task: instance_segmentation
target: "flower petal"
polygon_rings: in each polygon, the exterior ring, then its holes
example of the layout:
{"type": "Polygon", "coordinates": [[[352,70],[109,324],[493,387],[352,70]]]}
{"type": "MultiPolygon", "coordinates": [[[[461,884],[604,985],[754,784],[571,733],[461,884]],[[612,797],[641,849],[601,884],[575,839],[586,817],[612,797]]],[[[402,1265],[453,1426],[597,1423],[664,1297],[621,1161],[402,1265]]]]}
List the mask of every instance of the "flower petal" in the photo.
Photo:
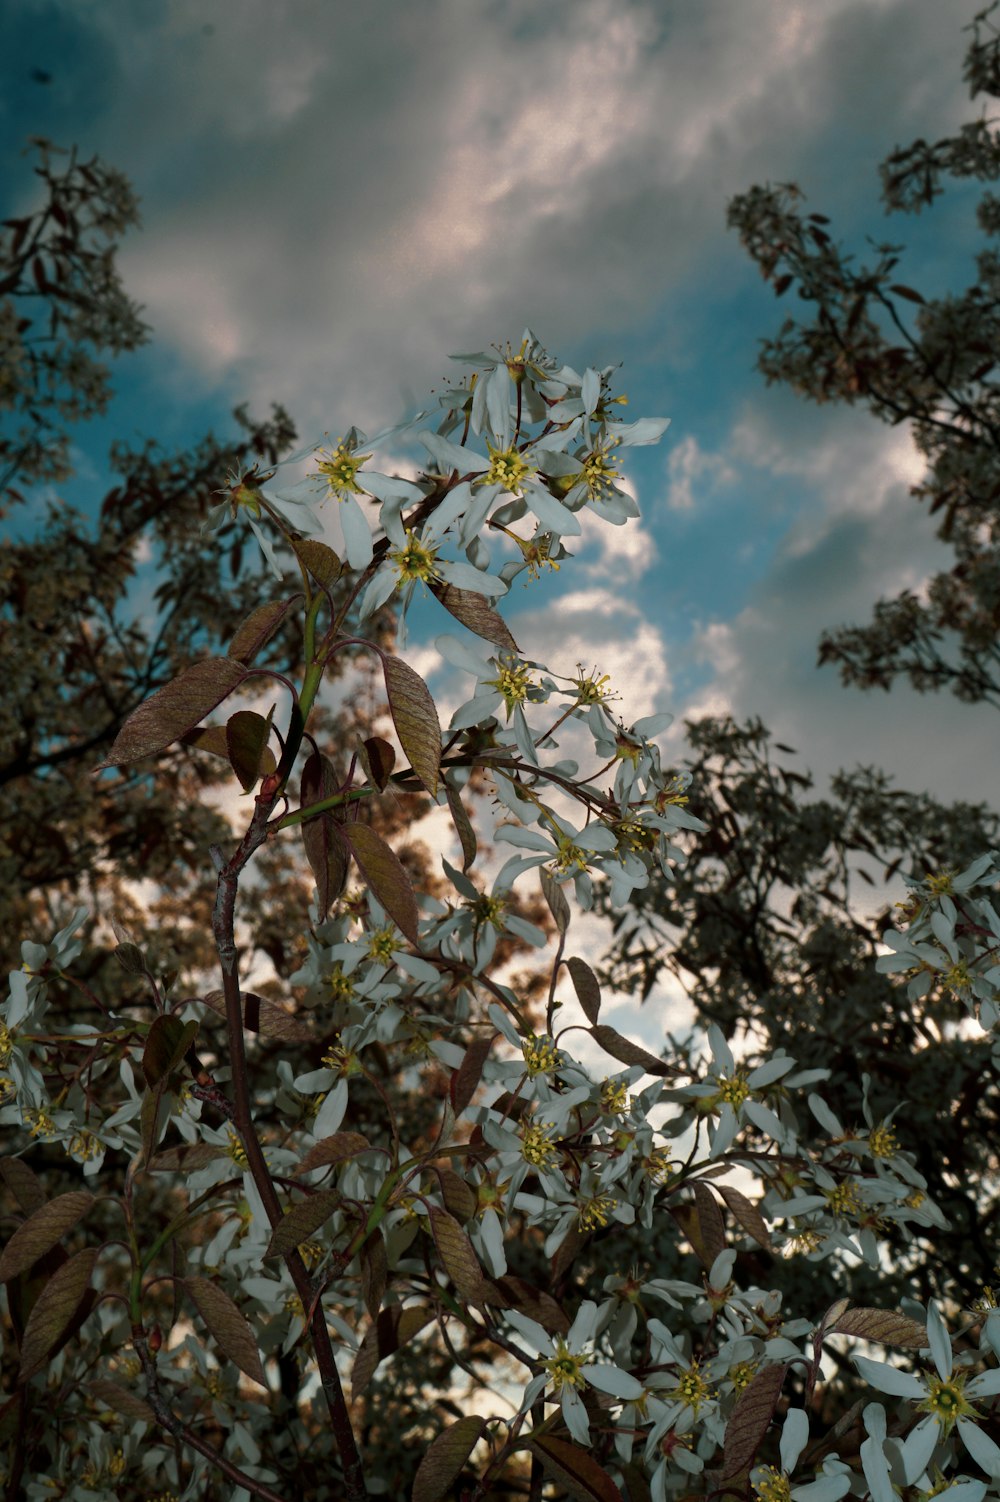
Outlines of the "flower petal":
{"type": "Polygon", "coordinates": [[[913,1374],[904,1372],[885,1363],[873,1361],[856,1355],[853,1360],[865,1381],[880,1391],[920,1401],[927,1396],[925,1385],[913,1374]]]}
{"type": "Polygon", "coordinates": [[[633,1401],[641,1397],[644,1390],[642,1384],[637,1378],[613,1365],[591,1365],[586,1366],[585,1375],[588,1383],[599,1391],[624,1400],[633,1401]]]}

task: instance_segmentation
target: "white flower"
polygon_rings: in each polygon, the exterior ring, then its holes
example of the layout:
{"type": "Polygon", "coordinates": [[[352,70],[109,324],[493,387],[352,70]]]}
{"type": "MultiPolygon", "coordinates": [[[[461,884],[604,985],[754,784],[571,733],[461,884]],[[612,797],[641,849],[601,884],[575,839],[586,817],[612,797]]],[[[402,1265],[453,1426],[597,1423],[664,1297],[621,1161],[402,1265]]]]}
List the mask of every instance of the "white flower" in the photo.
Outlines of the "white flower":
{"type": "Polygon", "coordinates": [[[596,1363],[592,1345],[600,1322],[597,1303],[586,1301],[581,1306],[566,1336],[550,1336],[540,1324],[515,1310],[507,1311],[505,1318],[539,1355],[542,1369],[527,1386],[522,1403],[522,1411],[528,1410],[547,1388],[552,1387],[554,1397],[549,1401],[558,1400],[569,1432],[580,1444],[589,1445],[590,1437],[586,1411],[579,1394],[587,1386],[624,1401],[633,1401],[643,1396],[643,1385],[631,1374],[610,1363],[596,1363]]]}

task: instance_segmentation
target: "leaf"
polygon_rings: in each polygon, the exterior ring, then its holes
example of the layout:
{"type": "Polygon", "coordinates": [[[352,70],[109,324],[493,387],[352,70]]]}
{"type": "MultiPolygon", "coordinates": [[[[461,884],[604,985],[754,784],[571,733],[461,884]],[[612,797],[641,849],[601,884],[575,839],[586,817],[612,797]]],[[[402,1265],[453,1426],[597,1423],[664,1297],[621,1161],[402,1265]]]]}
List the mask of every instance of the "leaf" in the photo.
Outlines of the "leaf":
{"type": "MultiPolygon", "coordinates": [[[[312,1029],[286,1011],[283,1005],[251,992],[242,992],[244,1007],[244,1027],[262,1037],[273,1038],[283,1041],[299,1043],[310,1043],[316,1041],[312,1029]]],[[[223,1019],[227,1016],[224,992],[214,991],[201,998],[197,998],[223,1019]]]]}
{"type": "Polygon", "coordinates": [[[467,1415],[444,1429],[434,1440],[421,1460],[414,1478],[411,1502],[441,1502],[461,1472],[486,1428],[486,1420],[476,1415],[467,1415]]]}
{"type": "Polygon", "coordinates": [[[257,782],[262,774],[264,757],[271,728],[271,714],[265,717],[254,711],[239,710],[229,718],[226,725],[227,754],[231,765],[244,791],[249,791],[257,782]]]}
{"type": "Polygon", "coordinates": [[[61,1195],[39,1207],[12,1235],[0,1256],[0,1282],[6,1282],[26,1271],[57,1244],[85,1215],[94,1201],[94,1195],[80,1189],[61,1195]]]}
{"type": "MultiPolygon", "coordinates": [[[[218,725],[200,726],[179,737],[179,742],[229,761],[230,757],[226,726],[218,725]]],[[[260,769],[263,774],[271,773],[276,770],[277,762],[270,747],[266,747],[261,759],[260,769]]]]}
{"type": "Polygon", "coordinates": [[[369,779],[379,792],[385,791],[395,763],[395,751],[391,744],[380,737],[371,737],[364,740],[359,747],[359,755],[369,779]]]}
{"type": "Polygon", "coordinates": [[[580,1004],[590,1024],[597,1024],[601,1003],[601,994],[598,982],[590,966],[579,957],[570,957],[566,962],[580,1004]]]}
{"type": "Polygon", "coordinates": [[[266,602],[255,609],[242,623],[233,637],[228,650],[228,657],[248,666],[267,642],[276,632],[289,611],[303,597],[300,592],[284,600],[266,602]]]}
{"type": "Polygon", "coordinates": [[[322,588],[327,589],[338,579],[343,568],[342,560],[333,549],[323,542],[313,539],[300,539],[291,543],[292,550],[322,588]]]}
{"type": "Polygon", "coordinates": [[[306,1172],[322,1166],[327,1166],[355,1158],[360,1152],[371,1149],[371,1144],[365,1136],[357,1132],[345,1131],[335,1133],[320,1140],[313,1145],[299,1163],[297,1168],[297,1172],[306,1172]]]}
{"type": "Polygon", "coordinates": [[[726,1427],[721,1475],[723,1481],[744,1472],[752,1463],[772,1419],[787,1369],[787,1364],[780,1363],[764,1368],[756,1374],[737,1400],[726,1427]]]}
{"type": "Polygon", "coordinates": [[[463,856],[462,872],[466,873],[475,860],[478,848],[476,835],[470,819],[456,789],[451,783],[446,774],[442,774],[448,805],[461,845],[463,856]]]}
{"type": "Polygon", "coordinates": [[[447,611],[476,635],[510,651],[517,652],[518,648],[503,618],[490,606],[485,598],[476,592],[462,589],[444,582],[431,580],[428,587],[447,611]]]}
{"type": "Polygon", "coordinates": [[[437,1170],[437,1176],[445,1208],[462,1224],[472,1218],[476,1211],[478,1203],[477,1194],[470,1184],[451,1168],[444,1167],[437,1170]]]}
{"type": "Polygon", "coordinates": [[[716,1258],[726,1247],[724,1222],[718,1202],[706,1184],[696,1180],[693,1187],[702,1239],[702,1251],[698,1254],[703,1257],[706,1272],[710,1269],[716,1258]]]}
{"type": "Polygon", "coordinates": [[[627,1065],[640,1064],[650,1074],[664,1076],[674,1073],[672,1067],[645,1049],[626,1038],[609,1025],[599,1023],[592,1026],[589,1031],[606,1053],[627,1065]]]}
{"type": "Polygon", "coordinates": [[[431,795],[436,798],[440,773],[442,734],[435,704],[429,690],[420,675],[398,657],[386,654],[382,659],[385,683],[391,716],[402,748],[417,776],[431,795]]]}
{"type": "Polygon", "coordinates": [[[344,826],[339,832],[349,845],[364,879],[388,915],[412,943],[417,944],[418,910],[410,878],[398,858],[386,842],[368,826],[354,821],[344,826]]]}
{"type": "Polygon", "coordinates": [[[229,1156],[228,1149],[218,1146],[199,1142],[170,1148],[155,1154],[145,1165],[148,1171],[166,1171],[190,1173],[203,1169],[220,1158],[229,1156]]]}
{"type": "Polygon", "coordinates": [[[218,1285],[201,1276],[192,1275],[183,1279],[184,1286],[191,1296],[204,1323],[213,1337],[223,1355],[254,1381],[266,1387],[266,1381],[255,1336],[246,1317],[226,1291],[218,1285]]]}
{"type": "Polygon", "coordinates": [[[429,1205],[428,1211],[433,1239],[443,1266],[462,1299],[471,1304],[497,1303],[489,1283],[483,1273],[469,1237],[455,1218],[440,1207],[429,1205]]]}
{"type": "MultiPolygon", "coordinates": [[[[335,825],[342,821],[343,815],[329,810],[301,824],[301,835],[305,852],[316,882],[320,921],[324,921],[330,905],[342,892],[347,874],[347,855],[335,832],[335,825]]],[[[314,752],[307,759],[302,772],[300,787],[301,806],[305,808],[336,794],[342,782],[332,761],[321,753],[314,752]]]]}
{"type": "Polygon", "coordinates": [[[361,1246],[360,1252],[362,1296],[367,1310],[372,1318],[377,1317],[385,1293],[388,1276],[388,1265],[385,1241],[380,1227],[376,1227],[374,1231],[361,1246]]]}
{"type": "Polygon", "coordinates": [[[402,1346],[409,1343],[420,1330],[434,1318],[434,1311],[426,1306],[411,1306],[404,1309],[398,1304],[381,1311],[366,1333],[352,1368],[352,1394],[355,1399],[364,1392],[378,1365],[402,1346]]]}
{"type": "Polygon", "coordinates": [[[142,950],[132,942],[124,942],[117,945],[115,951],[115,958],[128,975],[143,975],[146,970],[146,963],[142,950]]]}
{"type": "Polygon", "coordinates": [[[161,1014],[156,1017],[150,1027],[142,1058],[142,1069],[147,1084],[152,1090],[180,1064],[199,1031],[199,1023],[193,1019],[185,1023],[176,1014],[161,1014]]]}
{"type": "Polygon", "coordinates": [[[846,1334],[882,1344],[918,1348],[926,1347],[928,1341],[927,1331],[923,1324],[899,1312],[867,1307],[855,1307],[842,1314],[830,1325],[824,1334],[846,1334]]]}
{"type": "Polygon", "coordinates": [[[548,1333],[566,1335],[569,1331],[571,1322],[558,1302],[549,1294],[536,1288],[525,1280],[509,1274],[495,1280],[495,1285],[503,1295],[509,1307],[515,1308],[540,1324],[548,1333]]]}
{"type": "Polygon", "coordinates": [[[915,303],[919,305],[925,305],[925,299],[919,292],[908,286],[901,284],[893,284],[889,286],[889,291],[896,295],[915,303]]]}
{"type": "Polygon", "coordinates": [[[757,1207],[739,1191],[727,1185],[717,1185],[718,1192],[737,1222],[744,1231],[763,1248],[770,1250],[772,1245],[768,1227],[757,1207]]]}
{"type": "Polygon", "coordinates": [[[460,1116],[471,1101],[480,1083],[485,1062],[498,1035],[494,1033],[488,1036],[477,1036],[473,1038],[459,1067],[452,1073],[449,1083],[449,1097],[456,1116],[460,1116]]]}
{"type": "Polygon", "coordinates": [[[565,1493],[581,1502],[624,1502],[621,1492],[608,1474],[589,1452],[576,1444],[547,1434],[538,1439],[528,1438],[528,1449],[537,1456],[546,1472],[565,1493]]]}
{"type": "Polygon", "coordinates": [[[11,1156],[2,1156],[0,1160],[0,1175],[24,1211],[29,1215],[46,1203],[45,1191],[41,1182],[32,1170],[22,1158],[11,1156]]]}
{"type": "Polygon", "coordinates": [[[19,1380],[25,1382],[45,1367],[51,1357],[83,1322],[96,1300],[90,1281],[98,1253],[97,1248],[87,1248],[67,1260],[54,1274],[42,1290],[29,1315],[22,1340],[19,1380]]]}
{"type": "Polygon", "coordinates": [[[567,932],[571,915],[569,905],[561,886],[547,870],[541,869],[539,873],[541,888],[559,933],[563,935],[567,932]]]}
{"type": "Polygon", "coordinates": [[[85,1389],[97,1402],[133,1420],[155,1425],[157,1421],[154,1412],[148,1403],[136,1394],[109,1379],[98,1378],[85,1383],[85,1389]]]}
{"type": "Polygon", "coordinates": [[[343,1197],[338,1190],[322,1190],[309,1196],[292,1207],[273,1230],[268,1246],[263,1254],[264,1260],[288,1255],[311,1236],[343,1203],[343,1197]]]}
{"type": "Polygon", "coordinates": [[[163,750],[189,731],[224,700],[246,677],[247,671],[242,663],[229,658],[210,658],[190,665],[176,678],[139,706],[127,719],[118,734],[105,760],[97,765],[94,771],[135,762],[163,750]]]}

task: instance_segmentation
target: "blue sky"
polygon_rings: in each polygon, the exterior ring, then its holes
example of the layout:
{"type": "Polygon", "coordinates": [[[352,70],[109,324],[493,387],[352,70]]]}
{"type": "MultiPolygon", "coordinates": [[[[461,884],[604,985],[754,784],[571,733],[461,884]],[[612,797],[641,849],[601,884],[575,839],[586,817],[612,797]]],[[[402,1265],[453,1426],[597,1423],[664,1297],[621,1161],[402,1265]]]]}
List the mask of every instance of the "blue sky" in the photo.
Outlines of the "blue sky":
{"type": "MultiPolygon", "coordinates": [[[[922,470],[907,433],[879,426],[863,412],[810,408],[753,371],[757,343],[785,316],[725,224],[727,200],[757,182],[797,181],[839,237],[864,253],[866,235],[908,245],[899,277],[930,291],[961,287],[973,272],[975,192],[954,192],[921,219],[887,219],[878,201],[877,163],[895,145],[946,134],[976,113],[960,77],[972,4],[922,0],[289,0],[5,0],[0,25],[0,174],[7,213],[30,204],[30,178],[20,154],[29,134],[96,153],[128,174],[142,200],[143,229],[125,242],[121,271],[154,330],[153,345],[118,365],[118,399],[107,421],[78,430],[82,490],[98,494],[109,437],[194,439],[244,398],[260,414],[275,399],[289,407],[302,436],[389,424],[441,382],[450,352],[488,347],[532,327],[553,354],[580,368],[620,361],[630,414],[671,417],[664,441],[629,464],[643,519],[623,530],[591,525],[574,562],[525,592],[517,584],[504,608],[524,653],[568,673],[578,660],[612,674],[626,720],[664,708],[677,716],[663,747],[684,754],[683,717],[758,714],[816,776],[819,791],[837,768],[873,763],[895,774],[899,786],[957,798],[994,797],[993,711],[897,686],[889,696],[843,688],[834,669],[814,666],[823,628],[868,621],[877,598],[919,584],[951,558],[906,490],[922,470]]],[[[453,705],[465,692],[440,675],[431,639],[449,624],[430,606],[416,614],[408,655],[453,705]]]]}

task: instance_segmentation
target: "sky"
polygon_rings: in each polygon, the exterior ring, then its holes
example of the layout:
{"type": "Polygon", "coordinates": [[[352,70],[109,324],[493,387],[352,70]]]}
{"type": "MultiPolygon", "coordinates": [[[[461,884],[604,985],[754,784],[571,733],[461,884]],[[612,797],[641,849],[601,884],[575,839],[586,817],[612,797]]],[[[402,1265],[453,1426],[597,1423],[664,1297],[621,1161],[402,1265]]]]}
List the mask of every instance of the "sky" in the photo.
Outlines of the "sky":
{"type": "MultiPolygon", "coordinates": [[[[395,422],[456,372],[446,356],[535,333],[552,354],[579,369],[618,363],[629,416],[669,416],[671,424],[658,448],[631,451],[628,473],[642,519],[620,530],[593,521],[559,574],[511,593],[502,608],[525,655],[570,674],[578,662],[611,674],[625,721],[663,709],[676,717],[660,740],[667,760],[685,755],[684,718],[757,715],[815,776],[818,797],[838,768],[882,766],[902,789],[995,802],[994,710],[897,685],[890,695],[843,687],[835,668],[815,666],[821,630],[869,621],[876,600],[920,585],[952,558],[908,492],[923,470],[909,436],[858,411],[811,407],[755,372],[757,346],[786,316],[726,224],[727,201],[756,183],[795,182],[864,260],[867,236],[907,245],[898,276],[930,293],[963,287],[974,273],[976,191],[953,191],[928,214],[887,219],[878,198],[878,162],[897,144],[945,135],[979,113],[960,76],[974,0],[491,0],[14,0],[4,0],[0,21],[0,195],[7,213],[32,204],[25,138],[39,134],[120,167],[140,194],[143,223],[119,256],[127,291],[144,305],[154,342],[116,367],[117,399],[107,419],[77,430],[80,483],[100,492],[111,437],[191,442],[245,399],[256,414],[281,401],[305,438],[395,422]]],[[[432,647],[450,621],[433,603],[415,612],[407,654],[449,708],[467,695],[432,647]]]]}

